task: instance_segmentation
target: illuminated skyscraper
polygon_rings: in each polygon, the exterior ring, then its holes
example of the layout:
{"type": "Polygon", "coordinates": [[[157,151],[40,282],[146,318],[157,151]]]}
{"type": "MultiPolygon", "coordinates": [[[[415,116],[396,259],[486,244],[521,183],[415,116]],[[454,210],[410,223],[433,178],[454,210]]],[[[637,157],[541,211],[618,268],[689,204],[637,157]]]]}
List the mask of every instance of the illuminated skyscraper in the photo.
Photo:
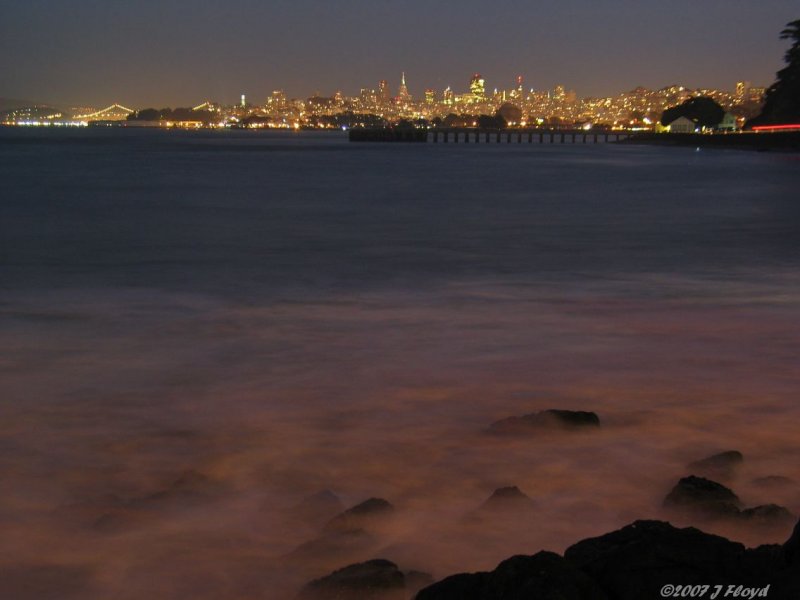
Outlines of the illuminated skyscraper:
{"type": "Polygon", "coordinates": [[[378,96],[375,91],[367,88],[362,88],[360,91],[360,101],[364,104],[376,104],[378,96]]]}
{"type": "Polygon", "coordinates": [[[268,103],[277,107],[283,107],[286,103],[286,98],[284,92],[281,90],[274,90],[268,100],[268,103]]]}
{"type": "Polygon", "coordinates": [[[474,96],[475,100],[480,100],[484,99],[485,95],[485,82],[479,73],[475,73],[472,77],[470,83],[470,93],[474,96]]]}
{"type": "Polygon", "coordinates": [[[747,93],[747,100],[751,102],[758,103],[763,102],[766,92],[766,88],[762,87],[749,87],[747,93]]]}
{"type": "Polygon", "coordinates": [[[435,102],[435,90],[429,88],[425,90],[425,102],[428,104],[434,104],[435,102]]]}
{"type": "Polygon", "coordinates": [[[443,92],[443,103],[447,105],[452,105],[454,101],[454,95],[452,90],[449,85],[443,92]]]}
{"type": "Polygon", "coordinates": [[[405,75],[403,71],[401,78],[401,83],[398,89],[398,99],[402,102],[406,102],[410,100],[410,95],[407,88],[405,80],[405,75]]]}
{"type": "Polygon", "coordinates": [[[382,103],[388,103],[390,99],[390,94],[388,86],[388,82],[385,80],[381,80],[379,83],[378,96],[379,94],[379,101],[382,103]]]}
{"type": "Polygon", "coordinates": [[[739,81],[736,84],[735,98],[740,102],[744,100],[748,94],[749,90],[751,86],[750,82],[746,81],[739,81]]]}

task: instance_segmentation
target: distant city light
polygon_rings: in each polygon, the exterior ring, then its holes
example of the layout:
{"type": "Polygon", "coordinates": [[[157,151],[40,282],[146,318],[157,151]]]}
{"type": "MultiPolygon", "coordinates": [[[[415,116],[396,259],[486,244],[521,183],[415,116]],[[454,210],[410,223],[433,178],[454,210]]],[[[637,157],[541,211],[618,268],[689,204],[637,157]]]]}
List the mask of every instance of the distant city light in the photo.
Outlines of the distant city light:
{"type": "MultiPolygon", "coordinates": [[[[99,126],[193,128],[235,128],[259,130],[308,128],[346,131],[353,126],[382,127],[404,120],[412,122],[415,127],[477,127],[480,116],[495,116],[503,105],[510,104],[513,110],[504,112],[507,127],[580,128],[606,128],[616,130],[637,130],[668,131],[659,125],[663,112],[694,97],[709,96],[726,111],[726,131],[734,131],[758,112],[766,90],[745,81],[737,81],[733,91],[699,88],[694,89],[673,85],[654,90],[640,87],[613,96],[581,98],[565,85],[559,84],[550,89],[525,88],[521,74],[505,85],[487,88],[486,81],[478,72],[463,78],[460,93],[448,86],[443,89],[426,88],[423,95],[414,96],[407,86],[405,72],[400,72],[396,96],[391,96],[392,83],[383,79],[374,86],[361,88],[359,95],[348,97],[337,91],[328,96],[317,93],[306,99],[288,98],[282,90],[274,90],[260,103],[248,102],[245,94],[241,94],[237,103],[227,106],[207,100],[190,108],[133,110],[117,102],[103,109],[83,108],[64,109],[44,106],[33,106],[6,111],[0,115],[0,123],[9,126],[99,126]]],[[[755,132],[795,130],[798,124],[754,127],[755,132]]]]}

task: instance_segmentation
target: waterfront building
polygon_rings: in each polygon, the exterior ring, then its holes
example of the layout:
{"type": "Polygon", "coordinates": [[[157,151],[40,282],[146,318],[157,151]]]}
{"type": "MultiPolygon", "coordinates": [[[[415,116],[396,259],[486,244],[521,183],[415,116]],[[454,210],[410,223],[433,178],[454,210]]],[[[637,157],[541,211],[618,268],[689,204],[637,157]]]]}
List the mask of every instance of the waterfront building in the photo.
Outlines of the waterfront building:
{"type": "Polygon", "coordinates": [[[671,133],[695,133],[697,126],[695,122],[683,116],[681,116],[668,124],[670,134],[671,133]]]}

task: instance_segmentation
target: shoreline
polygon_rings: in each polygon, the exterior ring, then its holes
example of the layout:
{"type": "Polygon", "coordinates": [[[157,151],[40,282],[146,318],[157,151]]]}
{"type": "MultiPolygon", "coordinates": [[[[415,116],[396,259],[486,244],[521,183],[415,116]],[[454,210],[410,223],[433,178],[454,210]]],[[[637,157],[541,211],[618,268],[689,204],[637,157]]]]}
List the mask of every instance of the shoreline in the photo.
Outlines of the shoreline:
{"type": "Polygon", "coordinates": [[[776,150],[785,151],[795,151],[800,150],[800,132],[754,133],[750,132],[723,134],[671,133],[654,133],[648,132],[634,134],[617,143],[624,144],[658,145],[667,146],[693,146],[699,148],[721,148],[766,151],[776,150]]]}

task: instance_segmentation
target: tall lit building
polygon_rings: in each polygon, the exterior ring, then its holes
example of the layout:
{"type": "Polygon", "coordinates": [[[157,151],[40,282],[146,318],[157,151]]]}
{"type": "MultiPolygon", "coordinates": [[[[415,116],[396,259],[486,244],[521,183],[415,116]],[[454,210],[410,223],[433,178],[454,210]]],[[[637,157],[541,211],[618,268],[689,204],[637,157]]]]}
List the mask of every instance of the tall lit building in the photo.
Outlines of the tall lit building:
{"type": "Polygon", "coordinates": [[[749,90],[751,86],[750,82],[746,81],[740,81],[736,83],[735,97],[740,102],[745,100],[748,94],[749,90]]]}
{"type": "Polygon", "coordinates": [[[370,89],[366,88],[361,88],[359,97],[362,104],[374,104],[377,100],[377,96],[375,90],[370,89]]]}
{"type": "Polygon", "coordinates": [[[454,93],[449,85],[443,92],[443,103],[446,105],[452,105],[454,102],[454,93]]]}
{"type": "Polygon", "coordinates": [[[405,102],[409,101],[411,97],[408,91],[405,80],[405,75],[403,71],[401,78],[401,83],[398,89],[398,98],[401,102],[405,102]]]}
{"type": "Polygon", "coordinates": [[[286,100],[285,93],[281,90],[274,90],[271,94],[270,98],[268,99],[268,103],[277,107],[281,107],[286,104],[286,100]]]}
{"type": "Polygon", "coordinates": [[[387,80],[381,80],[379,83],[378,93],[380,102],[383,103],[388,103],[390,99],[390,94],[387,80]]]}
{"type": "Polygon", "coordinates": [[[762,87],[749,87],[746,99],[750,102],[758,103],[763,102],[766,92],[766,88],[762,87]]]}
{"type": "Polygon", "coordinates": [[[436,99],[436,97],[435,90],[429,88],[425,90],[425,102],[428,104],[434,104],[436,99]]]}
{"type": "Polygon", "coordinates": [[[471,79],[469,88],[471,93],[476,100],[482,100],[485,96],[485,82],[479,73],[475,73],[471,79]]]}

